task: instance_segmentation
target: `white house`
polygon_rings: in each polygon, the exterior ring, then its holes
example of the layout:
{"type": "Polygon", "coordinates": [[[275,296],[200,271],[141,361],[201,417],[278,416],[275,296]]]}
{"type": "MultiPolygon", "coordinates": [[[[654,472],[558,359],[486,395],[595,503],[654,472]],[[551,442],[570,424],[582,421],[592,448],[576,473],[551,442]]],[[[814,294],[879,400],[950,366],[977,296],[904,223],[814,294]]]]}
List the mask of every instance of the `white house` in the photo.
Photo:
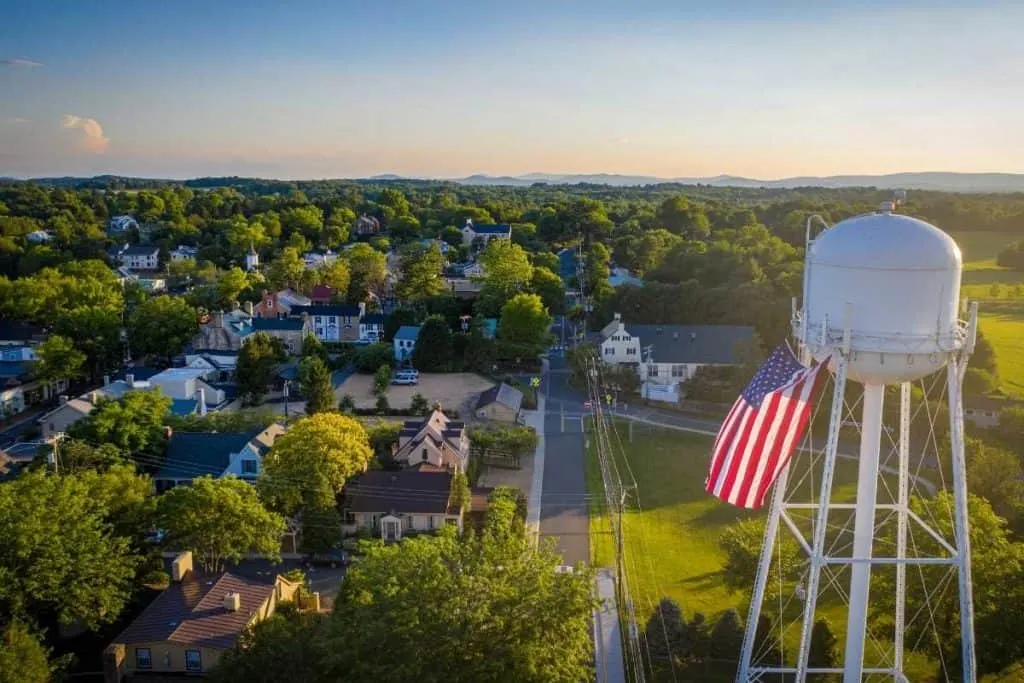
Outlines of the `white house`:
{"type": "Polygon", "coordinates": [[[303,255],[303,259],[306,267],[312,269],[322,267],[333,264],[339,258],[338,254],[328,249],[325,253],[313,252],[309,252],[303,255]]]}
{"type": "Polygon", "coordinates": [[[485,246],[492,239],[498,239],[511,240],[511,225],[507,224],[488,224],[474,225],[471,219],[467,219],[465,225],[461,228],[462,236],[462,242],[464,246],[471,246],[478,238],[482,242],[481,246],[485,246]]]}
{"type": "Polygon", "coordinates": [[[599,354],[606,363],[632,365],[636,367],[644,396],[653,400],[679,401],[680,393],[679,387],[694,375],[699,367],[733,365],[741,362],[743,347],[754,343],[754,329],[749,326],[715,325],[640,325],[623,323],[619,314],[615,314],[614,320],[602,329],[599,354]]]}
{"type": "Polygon", "coordinates": [[[293,306],[290,310],[290,316],[297,316],[308,315],[313,334],[321,341],[328,342],[357,341],[360,337],[360,321],[365,312],[365,303],[360,303],[356,305],[342,305],[336,304],[301,306],[293,306]]]}
{"type": "Polygon", "coordinates": [[[169,252],[170,259],[175,262],[182,261],[195,261],[198,253],[198,248],[185,245],[179,245],[169,252]]]}
{"type": "Polygon", "coordinates": [[[402,325],[393,337],[394,356],[397,361],[404,361],[411,358],[422,326],[414,326],[402,325]]]}
{"type": "Polygon", "coordinates": [[[464,510],[456,506],[452,494],[453,474],[445,470],[436,470],[428,465],[398,471],[372,470],[352,479],[345,487],[343,508],[345,513],[343,531],[353,533],[362,528],[368,529],[388,541],[399,541],[406,532],[431,532],[442,528],[446,525],[453,525],[462,530],[464,510]]]}
{"type": "Polygon", "coordinates": [[[363,314],[359,322],[359,341],[362,343],[376,343],[383,340],[384,330],[384,326],[386,318],[382,313],[363,314]]]}
{"type": "Polygon", "coordinates": [[[27,234],[26,237],[27,241],[37,244],[47,243],[53,240],[54,236],[51,232],[44,230],[37,230],[27,234]]]}
{"type": "Polygon", "coordinates": [[[159,248],[155,246],[134,245],[130,246],[126,244],[118,248],[115,248],[114,255],[124,267],[134,270],[156,270],[159,265],[159,248]]]}
{"type": "Polygon", "coordinates": [[[255,482],[262,470],[262,461],[278,436],[284,433],[285,427],[273,423],[268,428],[241,433],[195,432],[172,432],[169,438],[166,458],[163,465],[153,478],[157,492],[162,492],[179,485],[188,484],[196,477],[207,475],[218,477],[233,475],[250,482],[255,482]]]}
{"type": "MultiPolygon", "coordinates": [[[[225,392],[210,385],[205,381],[207,377],[217,373],[204,367],[179,367],[167,369],[151,377],[146,383],[134,382],[134,388],[140,389],[147,388],[158,388],[168,397],[179,400],[192,400],[199,401],[201,405],[212,406],[218,406],[226,400],[225,392]]],[[[133,377],[127,374],[126,381],[132,384],[133,377]]]]}
{"type": "Polygon", "coordinates": [[[125,232],[133,229],[138,230],[139,226],[135,219],[131,216],[127,215],[120,215],[111,217],[108,224],[108,233],[112,234],[125,232]]]}

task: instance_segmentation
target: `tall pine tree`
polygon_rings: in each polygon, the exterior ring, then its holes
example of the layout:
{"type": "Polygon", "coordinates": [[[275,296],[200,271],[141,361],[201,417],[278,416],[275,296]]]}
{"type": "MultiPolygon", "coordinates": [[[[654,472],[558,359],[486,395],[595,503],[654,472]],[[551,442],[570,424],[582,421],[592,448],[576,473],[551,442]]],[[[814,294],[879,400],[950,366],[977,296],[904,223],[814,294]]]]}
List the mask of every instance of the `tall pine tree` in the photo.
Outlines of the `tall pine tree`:
{"type": "Polygon", "coordinates": [[[301,360],[302,392],[306,402],[305,409],[306,413],[310,415],[322,412],[333,410],[335,406],[335,400],[330,371],[323,361],[317,356],[313,355],[301,360]]]}

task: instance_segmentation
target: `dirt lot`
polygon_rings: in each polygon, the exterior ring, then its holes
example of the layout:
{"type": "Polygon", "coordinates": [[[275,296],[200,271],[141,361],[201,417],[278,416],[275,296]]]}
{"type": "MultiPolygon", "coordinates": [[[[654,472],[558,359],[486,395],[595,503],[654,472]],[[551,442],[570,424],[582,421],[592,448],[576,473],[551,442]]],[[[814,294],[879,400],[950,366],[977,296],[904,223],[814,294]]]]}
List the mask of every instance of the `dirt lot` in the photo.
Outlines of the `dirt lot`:
{"type": "MultiPolygon", "coordinates": [[[[420,393],[432,404],[439,401],[443,408],[458,409],[462,414],[466,414],[467,406],[472,407],[481,392],[493,386],[493,382],[476,374],[468,373],[420,373],[419,384],[415,386],[389,386],[387,398],[391,407],[401,409],[409,407],[413,394],[420,393]]],[[[336,392],[338,399],[347,394],[351,395],[359,408],[372,408],[377,401],[373,391],[373,375],[355,374],[348,378],[336,392]]]]}

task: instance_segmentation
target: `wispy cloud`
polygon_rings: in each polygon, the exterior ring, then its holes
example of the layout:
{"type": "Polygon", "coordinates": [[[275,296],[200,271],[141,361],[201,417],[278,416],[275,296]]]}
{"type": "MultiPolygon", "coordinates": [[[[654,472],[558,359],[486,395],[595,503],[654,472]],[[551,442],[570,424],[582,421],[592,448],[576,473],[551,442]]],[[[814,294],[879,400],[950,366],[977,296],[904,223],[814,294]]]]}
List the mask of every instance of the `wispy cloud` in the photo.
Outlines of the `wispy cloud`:
{"type": "Polygon", "coordinates": [[[44,65],[39,62],[22,58],[10,58],[6,59],[0,60],[0,65],[14,67],[31,68],[41,67],[44,65]]]}
{"type": "Polygon", "coordinates": [[[25,124],[30,122],[30,120],[26,118],[18,117],[8,117],[0,119],[3,123],[14,124],[25,124]]]}
{"type": "Polygon", "coordinates": [[[631,143],[631,142],[630,138],[626,137],[622,137],[614,140],[615,144],[622,145],[627,145],[631,143]]]}
{"type": "Polygon", "coordinates": [[[103,153],[109,145],[109,138],[105,137],[100,123],[94,119],[81,117],[69,114],[65,114],[62,121],[63,128],[81,130],[83,134],[79,142],[85,150],[96,153],[103,153]]]}

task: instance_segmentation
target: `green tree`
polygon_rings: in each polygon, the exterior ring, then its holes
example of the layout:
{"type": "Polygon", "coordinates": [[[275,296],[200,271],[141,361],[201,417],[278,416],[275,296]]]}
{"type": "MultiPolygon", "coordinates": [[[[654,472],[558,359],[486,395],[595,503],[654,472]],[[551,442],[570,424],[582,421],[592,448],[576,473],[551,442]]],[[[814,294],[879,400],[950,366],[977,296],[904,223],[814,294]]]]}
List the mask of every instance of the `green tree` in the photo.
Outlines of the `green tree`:
{"type": "Polygon", "coordinates": [[[100,379],[105,371],[119,366],[123,356],[123,349],[121,337],[121,312],[117,309],[94,306],[83,306],[59,315],[56,320],[55,331],[57,335],[73,340],[77,349],[86,355],[86,369],[94,381],[100,379]]]}
{"type": "Polygon", "coordinates": [[[380,343],[360,347],[357,351],[355,358],[356,369],[362,373],[372,373],[377,371],[383,365],[390,365],[394,359],[394,352],[391,344],[380,343]]]}
{"type": "Polygon", "coordinates": [[[267,279],[275,289],[289,287],[299,289],[303,282],[306,270],[305,264],[298,250],[293,247],[285,247],[276,259],[271,262],[267,271],[267,279]]]}
{"type": "Polygon", "coordinates": [[[375,404],[376,412],[382,415],[387,415],[390,411],[390,405],[386,393],[382,393],[377,396],[375,404]]]}
{"type": "MultiPolygon", "coordinates": [[[[727,527],[720,537],[719,544],[726,556],[722,574],[724,582],[731,589],[737,591],[747,590],[755,580],[764,533],[764,519],[751,518],[738,521],[727,527]]],[[[803,565],[802,553],[795,540],[789,535],[780,535],[777,541],[776,552],[780,561],[772,563],[769,576],[769,590],[776,590],[780,581],[779,574],[781,571],[782,581],[789,581],[798,577],[803,565]]]]}
{"type": "Polygon", "coordinates": [[[401,277],[395,289],[396,297],[405,302],[414,302],[440,294],[446,290],[445,281],[441,274],[444,267],[444,259],[436,244],[427,247],[417,244],[409,244],[403,249],[400,261],[401,277]]]}
{"type": "Polygon", "coordinates": [[[316,206],[309,204],[288,208],[280,211],[280,221],[283,229],[290,233],[300,233],[308,240],[314,243],[318,242],[324,225],[323,211],[316,206]]]}
{"type": "Polygon", "coordinates": [[[520,246],[504,240],[491,240],[479,257],[479,262],[483,268],[484,274],[480,279],[483,284],[478,302],[479,309],[486,315],[492,316],[497,314],[503,304],[518,293],[527,291],[530,287],[534,269],[525,250],[520,246]]]}
{"type": "Polygon", "coordinates": [[[175,487],[160,496],[158,503],[159,527],[167,531],[167,541],[174,547],[192,551],[198,564],[207,571],[222,571],[226,562],[239,562],[247,553],[256,553],[272,558],[279,558],[281,537],[285,530],[284,519],[263,507],[255,488],[246,482],[231,476],[216,478],[204,476],[193,479],[191,485],[175,487]]]}
{"type": "Polygon", "coordinates": [[[304,358],[301,362],[302,390],[305,401],[305,411],[309,415],[333,410],[335,401],[331,375],[330,371],[320,358],[313,356],[304,358]]]}
{"type": "Polygon", "coordinates": [[[416,415],[427,416],[430,412],[430,405],[426,398],[420,393],[413,394],[410,404],[410,412],[416,415]]]}
{"type": "Polygon", "coordinates": [[[735,675],[735,671],[738,660],[737,654],[741,651],[744,632],[743,626],[739,616],[735,609],[729,609],[721,616],[712,629],[710,634],[709,653],[716,666],[716,670],[726,672],[730,675],[735,675]]]}
{"type": "Polygon", "coordinates": [[[181,352],[184,348],[199,332],[197,312],[182,298],[163,295],[148,300],[139,305],[130,315],[128,327],[129,337],[135,353],[159,356],[169,364],[175,355],[181,352]]]}
{"type": "Polygon", "coordinates": [[[386,256],[365,243],[360,243],[345,252],[344,257],[348,264],[350,277],[347,300],[354,303],[366,301],[369,295],[381,296],[387,277],[387,267],[386,256]]]}
{"type": "Polygon", "coordinates": [[[125,455],[114,445],[107,443],[94,446],[78,439],[66,438],[61,441],[58,452],[59,458],[59,467],[62,472],[72,474],[87,470],[95,470],[104,471],[112,466],[126,461],[125,455]]]}
{"type": "Polygon", "coordinates": [[[292,516],[302,509],[320,509],[334,506],[338,495],[348,478],[366,469],[372,456],[366,431],[360,423],[353,418],[335,413],[320,413],[299,421],[277,439],[269,454],[264,458],[263,469],[258,485],[261,495],[275,509],[292,516]]]}
{"type": "Polygon", "coordinates": [[[523,354],[532,353],[539,353],[548,341],[552,318],[545,309],[542,300],[536,294],[517,294],[503,306],[498,329],[498,337],[504,342],[524,349],[523,354]]]}
{"type": "Polygon", "coordinates": [[[338,258],[331,263],[326,265],[320,269],[320,279],[321,283],[335,289],[336,296],[345,297],[349,289],[351,276],[348,263],[345,259],[338,258]]]}
{"type": "Polygon", "coordinates": [[[103,470],[87,469],[79,471],[78,476],[81,483],[89,489],[91,499],[101,506],[105,520],[118,537],[128,539],[134,552],[142,553],[145,536],[154,527],[156,507],[152,481],[148,476],[138,474],[134,465],[125,463],[114,463],[103,470]]]}
{"type": "Polygon", "coordinates": [[[339,401],[338,409],[340,412],[351,415],[355,412],[356,406],[355,401],[352,395],[345,393],[339,401]]]}
{"type": "MultiPolygon", "coordinates": [[[[832,629],[830,622],[824,618],[818,618],[814,623],[812,630],[808,656],[808,666],[814,668],[833,668],[837,666],[839,661],[839,642],[832,629]]],[[[821,683],[838,680],[836,676],[825,674],[809,674],[807,680],[821,683]]]]}
{"type": "Polygon", "coordinates": [[[394,218],[388,221],[387,228],[389,234],[396,243],[400,243],[409,241],[419,237],[421,227],[419,222],[414,216],[402,215],[394,218]]]}
{"type": "Polygon", "coordinates": [[[547,268],[535,267],[529,288],[541,298],[545,308],[553,315],[559,315],[565,312],[565,287],[560,277],[547,268]]]}
{"type": "Polygon", "coordinates": [[[315,683],[324,679],[324,665],[329,655],[329,642],[324,636],[324,615],[312,612],[302,612],[285,603],[269,618],[251,625],[242,634],[234,647],[223,654],[217,664],[204,678],[209,683],[249,683],[287,680],[296,683],[315,683]]]}
{"type": "Polygon", "coordinates": [[[91,495],[93,491],[76,476],[52,476],[41,470],[23,473],[16,480],[0,485],[0,597],[0,612],[18,618],[36,617],[53,613],[65,625],[79,619],[89,629],[116,619],[129,597],[138,558],[130,552],[128,540],[115,535],[106,521],[107,510],[91,495]]]}
{"type": "Polygon", "coordinates": [[[441,315],[431,315],[423,322],[412,357],[413,363],[419,370],[427,372],[442,372],[450,370],[454,361],[453,336],[448,323],[441,315]]]}
{"type": "Polygon", "coordinates": [[[1024,502],[1024,473],[1020,459],[1014,453],[986,443],[980,440],[968,437],[965,444],[967,459],[967,484],[970,492],[987,500],[997,514],[1007,519],[1013,519],[1024,502]]]}
{"type": "Polygon", "coordinates": [[[380,365],[374,375],[374,393],[379,396],[386,395],[392,376],[392,369],[389,364],[380,365]]]}
{"type": "Polygon", "coordinates": [[[302,341],[301,354],[303,358],[315,357],[319,359],[326,365],[330,362],[328,351],[322,342],[313,334],[307,334],[302,341]]]}
{"type": "Polygon", "coordinates": [[[36,636],[32,634],[24,624],[18,621],[14,621],[6,625],[0,639],[0,683],[50,683],[52,671],[47,650],[36,636]]]}
{"type": "Polygon", "coordinates": [[[527,682],[574,682],[592,676],[591,622],[593,605],[591,572],[581,566],[572,574],[555,572],[562,560],[545,544],[538,551],[517,527],[513,508],[501,514],[490,514],[481,534],[461,540],[453,527],[445,527],[437,536],[405,539],[401,544],[369,543],[359,563],[349,570],[331,618],[329,677],[335,680],[418,681],[426,682],[510,680],[527,682]],[[394,647],[385,653],[378,646],[385,634],[394,647]],[[424,630],[432,634],[429,644],[421,637],[424,630]]]}
{"type": "Polygon", "coordinates": [[[473,318],[467,338],[464,354],[465,369],[477,371],[491,371],[495,355],[495,345],[494,340],[487,338],[484,329],[484,318],[478,315],[473,318]]]}
{"type": "Polygon", "coordinates": [[[264,332],[258,332],[247,337],[241,348],[236,365],[236,380],[244,402],[249,405],[253,405],[261,401],[267,387],[273,379],[275,368],[287,358],[287,354],[280,340],[269,336],[264,332]]]}
{"type": "Polygon", "coordinates": [[[58,335],[54,335],[49,337],[35,349],[39,361],[33,375],[39,380],[45,383],[50,384],[62,379],[74,379],[81,375],[87,359],[85,354],[75,348],[75,344],[71,339],[58,335]]]}
{"type": "Polygon", "coordinates": [[[219,308],[229,308],[233,302],[237,301],[242,292],[249,287],[249,279],[247,273],[238,267],[234,267],[222,274],[217,281],[217,291],[219,308]]]}
{"type": "Polygon", "coordinates": [[[95,444],[109,444],[128,454],[146,453],[152,455],[158,454],[162,449],[164,419],[173,402],[158,390],[128,392],[119,400],[101,400],[93,411],[84,419],[71,426],[68,430],[70,436],[95,444]]]}
{"type": "Polygon", "coordinates": [[[311,553],[329,552],[340,545],[342,538],[342,519],[336,507],[326,507],[327,508],[304,509],[301,514],[301,547],[304,552],[311,553]]]}
{"type": "Polygon", "coordinates": [[[685,196],[680,194],[665,199],[658,208],[656,216],[658,221],[667,231],[688,239],[698,239],[707,235],[710,231],[710,224],[704,211],[699,205],[691,204],[685,196]]]}

